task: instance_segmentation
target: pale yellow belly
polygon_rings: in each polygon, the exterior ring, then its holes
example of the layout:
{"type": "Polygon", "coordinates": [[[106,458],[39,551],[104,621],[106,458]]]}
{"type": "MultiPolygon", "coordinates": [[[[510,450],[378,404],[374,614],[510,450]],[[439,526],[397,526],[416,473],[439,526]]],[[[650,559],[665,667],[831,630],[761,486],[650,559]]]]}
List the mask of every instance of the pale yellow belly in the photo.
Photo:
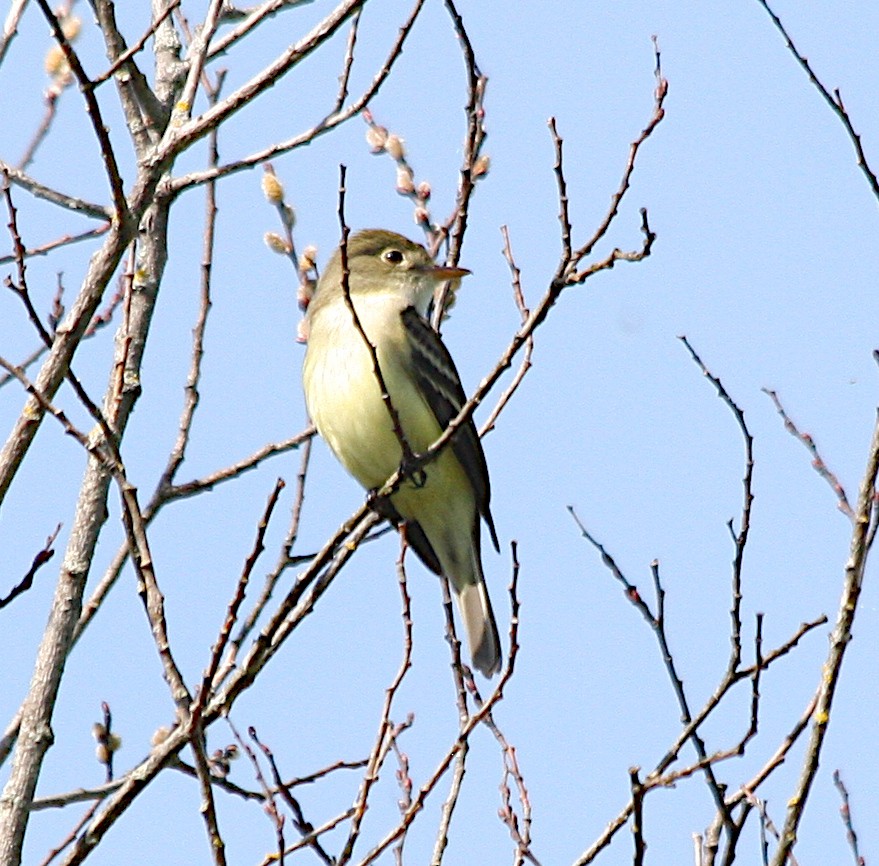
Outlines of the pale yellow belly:
{"type": "MultiPolygon", "coordinates": [[[[374,489],[384,483],[400,465],[402,450],[386,405],[382,398],[370,353],[360,337],[353,341],[347,339],[324,340],[325,350],[318,353],[306,352],[304,378],[306,401],[309,413],[320,434],[346,469],[367,489],[374,489]]],[[[428,448],[442,432],[429,407],[400,363],[393,347],[391,351],[382,351],[379,356],[384,381],[411,448],[416,454],[428,448]]],[[[437,461],[441,466],[449,462],[442,457],[437,461]]],[[[452,457],[451,463],[457,465],[457,460],[452,457]]],[[[451,466],[443,471],[455,471],[451,466]]]]}
{"type": "MultiPolygon", "coordinates": [[[[319,329],[321,352],[306,351],[303,376],[309,413],[319,432],[344,467],[368,490],[379,488],[399,469],[403,451],[375,375],[372,357],[359,332],[355,330],[347,308],[336,311],[327,311],[311,326],[319,329]]],[[[472,526],[475,505],[468,477],[450,447],[424,468],[422,477],[405,481],[392,500],[401,517],[420,522],[430,538],[446,532],[448,524],[472,526]]],[[[411,449],[417,454],[423,452],[443,433],[434,415],[406,370],[407,338],[401,322],[390,318],[398,327],[383,328],[379,361],[386,386],[411,449]]],[[[376,333],[378,315],[385,316],[377,298],[375,305],[361,301],[357,307],[367,333],[376,333]]]]}

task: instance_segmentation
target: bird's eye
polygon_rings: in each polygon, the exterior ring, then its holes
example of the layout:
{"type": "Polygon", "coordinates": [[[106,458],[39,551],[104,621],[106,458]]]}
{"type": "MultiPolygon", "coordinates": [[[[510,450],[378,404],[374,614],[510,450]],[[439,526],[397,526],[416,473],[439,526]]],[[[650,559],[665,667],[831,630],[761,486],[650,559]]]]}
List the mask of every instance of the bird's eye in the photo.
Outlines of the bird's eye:
{"type": "Polygon", "coordinates": [[[403,255],[401,251],[397,249],[388,249],[383,255],[384,260],[392,264],[400,264],[403,260],[403,255]]]}

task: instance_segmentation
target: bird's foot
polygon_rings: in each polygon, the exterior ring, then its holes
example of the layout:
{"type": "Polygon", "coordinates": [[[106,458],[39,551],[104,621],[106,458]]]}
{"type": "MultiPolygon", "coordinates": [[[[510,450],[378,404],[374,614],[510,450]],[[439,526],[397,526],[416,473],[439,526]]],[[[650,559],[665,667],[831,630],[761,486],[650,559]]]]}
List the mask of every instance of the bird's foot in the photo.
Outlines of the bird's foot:
{"type": "Polygon", "coordinates": [[[427,479],[427,474],[424,469],[419,463],[419,456],[411,452],[404,455],[400,465],[400,472],[402,477],[411,481],[416,488],[420,488],[424,487],[427,479]]]}

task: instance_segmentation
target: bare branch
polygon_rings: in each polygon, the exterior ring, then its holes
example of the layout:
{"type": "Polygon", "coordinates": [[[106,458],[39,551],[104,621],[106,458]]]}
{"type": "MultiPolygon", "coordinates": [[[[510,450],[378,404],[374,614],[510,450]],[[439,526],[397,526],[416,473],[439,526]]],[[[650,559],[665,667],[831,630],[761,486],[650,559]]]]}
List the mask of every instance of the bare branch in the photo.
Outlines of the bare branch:
{"type": "MultiPolygon", "coordinates": [[[[112,218],[112,209],[100,204],[89,202],[57,191],[40,183],[21,170],[0,159],[0,170],[9,177],[10,181],[26,190],[36,197],[57,205],[60,207],[102,220],[108,220],[112,218]]],[[[109,226],[105,226],[91,232],[105,232],[109,226]]]]}
{"type": "MultiPolygon", "coordinates": [[[[581,282],[591,273],[589,268],[578,270],[583,259],[589,256],[599,241],[604,237],[619,213],[619,208],[630,186],[639,150],[656,129],[665,116],[664,103],[668,93],[668,83],[662,74],[659,49],[654,39],[654,45],[656,90],[654,96],[654,109],[649,121],[638,137],[631,143],[627,163],[619,187],[612,197],[610,206],[603,219],[587,242],[571,253],[566,246],[556,278],[565,278],[569,284],[581,282]]],[[[608,268],[617,260],[637,261],[649,254],[654,237],[647,227],[646,211],[642,209],[642,229],[647,240],[642,254],[623,254],[615,249],[608,268]]],[[[564,225],[569,226],[566,207],[562,208],[564,238],[564,225]]],[[[561,151],[559,146],[557,153],[559,165],[557,172],[561,178],[561,151]]]]}
{"type": "MultiPolygon", "coordinates": [[[[467,121],[455,208],[433,240],[430,247],[432,253],[436,254],[444,238],[449,239],[448,263],[454,265],[459,261],[469,217],[470,204],[477,184],[488,172],[488,157],[482,155],[482,148],[486,137],[484,100],[488,79],[480,70],[472,43],[461,16],[453,0],[445,0],[445,6],[451,18],[465,64],[467,79],[467,102],[465,108],[467,121]]],[[[437,331],[447,305],[449,286],[442,286],[435,300],[433,324],[437,331]]]]}
{"type": "MultiPolygon", "coordinates": [[[[101,237],[110,227],[109,223],[74,235],[66,234],[38,246],[24,248],[23,253],[23,259],[46,255],[62,247],[101,237]]],[[[15,260],[15,255],[0,256],[0,264],[5,264],[15,260]]]]}
{"type": "Polygon", "coordinates": [[[782,419],[786,430],[803,444],[813,457],[812,465],[815,470],[828,484],[837,496],[839,509],[852,521],[855,516],[844,489],[835,474],[829,469],[821,456],[811,435],[800,431],[797,426],[788,415],[775,391],[764,387],[763,391],[769,396],[782,419]]]}
{"type": "Polygon", "coordinates": [[[352,16],[347,43],[343,70],[339,78],[339,91],[334,108],[334,112],[341,111],[348,96],[348,86],[354,62],[354,53],[356,45],[359,25],[362,9],[358,9],[352,16]]]}
{"type": "Polygon", "coordinates": [[[137,67],[130,62],[135,56],[143,50],[149,40],[154,37],[157,30],[168,17],[179,7],[181,0],[169,0],[159,14],[136,42],[116,55],[110,67],[101,74],[92,79],[92,86],[97,87],[114,76],[123,66],[127,66],[132,73],[139,76],[143,75],[137,67]]]}
{"type": "MultiPolygon", "coordinates": [[[[363,858],[359,862],[359,866],[367,866],[372,863],[404,834],[415,817],[424,807],[425,802],[436,787],[438,783],[461,753],[469,748],[469,738],[472,732],[490,713],[503,696],[503,691],[513,674],[518,646],[518,617],[514,615],[511,621],[511,649],[507,664],[501,674],[500,680],[490,696],[467,720],[461,728],[455,741],[441,760],[428,780],[421,785],[399,824],[392,830],[363,858]]],[[[511,596],[514,600],[514,611],[518,611],[517,586],[517,572],[514,571],[514,578],[510,590],[511,596]]]]}
{"type": "Polygon", "coordinates": [[[833,774],[833,782],[839,793],[842,801],[840,808],[840,814],[846,829],[846,835],[853,857],[856,866],[865,866],[866,860],[860,855],[857,835],[854,828],[851,814],[849,792],[841,777],[839,770],[835,770],[833,774]]]}
{"type": "Polygon", "coordinates": [[[241,23],[222,38],[214,40],[208,53],[208,58],[213,59],[226,52],[234,45],[254,30],[260,24],[269,20],[279,12],[288,10],[315,2],[313,0],[264,0],[266,1],[255,5],[250,9],[245,11],[235,10],[229,2],[223,10],[223,18],[229,21],[241,18],[241,23]]]}
{"type": "Polygon", "coordinates": [[[127,222],[130,216],[121,178],[114,151],[98,102],[93,91],[93,84],[85,73],[78,56],[67,38],[57,17],[51,9],[47,0],[36,0],[48,22],[57,42],[61,47],[84,96],[94,132],[99,143],[101,155],[109,181],[114,202],[114,218],[121,223],[127,222]]]}
{"type": "Polygon", "coordinates": [[[754,471],[753,438],[746,424],[743,411],[729,394],[719,378],[708,369],[685,336],[679,336],[691,357],[717,391],[718,396],[732,413],[743,437],[745,449],[745,472],[742,480],[743,490],[743,500],[739,533],[734,532],[731,519],[728,524],[735,546],[732,576],[731,639],[731,656],[728,670],[735,671],[740,667],[742,650],[741,629],[742,575],[745,551],[749,536],[751,513],[753,502],[753,475],[754,471]]]}
{"type": "Polygon", "coordinates": [[[225,866],[226,862],[225,849],[225,843],[222,837],[219,826],[213,789],[213,782],[204,743],[204,731],[200,724],[196,723],[192,725],[190,744],[194,758],[202,799],[199,810],[203,817],[208,838],[212,861],[217,866],[225,866]]]}
{"type": "MultiPolygon", "coordinates": [[[[156,165],[163,165],[218,126],[228,117],[240,110],[260,94],[272,86],[306,56],[311,53],[330,38],[354,12],[362,6],[365,0],[344,0],[307,34],[284,52],[247,83],[197,117],[190,118],[196,77],[191,77],[187,92],[189,98],[182,101],[172,114],[171,122],[161,143],[150,162],[156,165]]],[[[211,18],[212,24],[216,25],[216,18],[211,18]]],[[[212,177],[220,176],[217,171],[212,177]]],[[[43,4],[47,0],[37,0],[43,4]]],[[[201,183],[210,178],[204,177],[201,183]]]]}
{"type": "MultiPolygon", "coordinates": [[[[380,90],[402,52],[403,46],[426,0],[417,0],[409,17],[399,31],[398,36],[383,65],[377,72],[370,83],[357,99],[341,110],[332,112],[311,128],[288,140],[268,147],[243,159],[216,168],[190,173],[172,181],[170,185],[172,193],[178,193],[190,187],[243,170],[251,168],[272,158],[308,144],[360,113],[380,90]]],[[[207,126],[215,126],[222,122],[222,115],[209,117],[210,111],[183,128],[187,135],[187,141],[172,141],[169,147],[184,149],[190,136],[194,140],[205,134],[207,126]]],[[[273,77],[267,83],[263,81],[254,94],[243,88],[222,102],[226,107],[231,99],[235,105],[222,109],[227,114],[243,106],[247,100],[275,82],[273,77]]],[[[323,31],[319,28],[290,51],[300,50],[304,55],[319,46],[332,33],[323,31]]],[[[338,10],[334,13],[332,23],[327,18],[324,23],[333,27],[333,33],[344,22],[347,13],[353,14],[366,0],[348,0],[344,7],[341,19],[336,21],[338,10]]],[[[290,64],[298,62],[299,56],[295,55],[290,64]]]]}
{"type": "Polygon", "coordinates": [[[295,827],[305,839],[309,839],[308,843],[318,858],[326,864],[334,864],[334,860],[327,852],[321,844],[318,837],[314,835],[314,825],[305,818],[301,805],[290,790],[290,785],[283,782],[272,750],[258,739],[255,731],[251,728],[251,737],[261,749],[270,766],[274,787],[278,794],[291,811],[295,827]]]}
{"type": "Polygon", "coordinates": [[[783,866],[796,840],[797,832],[814,778],[817,771],[822,747],[829,723],[833,699],[839,680],[843,658],[852,638],[852,630],[869,552],[868,535],[877,505],[875,494],[876,482],[879,471],[879,415],[877,418],[854,513],[853,528],[849,558],[845,566],[842,597],[835,625],[830,638],[830,648],[821,672],[821,683],[810,736],[800,777],[793,795],[789,800],[781,840],[772,862],[773,866],[783,866]]]}
{"type": "Polygon", "coordinates": [[[14,586],[6,596],[0,599],[0,609],[4,608],[17,597],[31,588],[36,572],[54,556],[54,543],[61,529],[60,522],[54,531],[49,535],[43,548],[36,554],[28,571],[19,583],[14,586]]]}
{"type": "MultiPolygon", "coordinates": [[[[483,437],[493,430],[498,417],[518,389],[531,367],[531,359],[534,347],[533,333],[526,339],[522,361],[516,374],[510,384],[501,395],[491,413],[480,430],[480,437],[483,437]]],[[[504,240],[504,256],[511,271],[513,294],[523,325],[527,320],[531,311],[527,308],[521,285],[521,273],[514,260],[507,227],[502,225],[501,230],[504,240]]]]}
{"type": "Polygon", "coordinates": [[[806,57],[798,50],[780,19],[765,0],[757,0],[770,17],[774,25],[784,39],[788,49],[797,62],[806,73],[810,81],[843,125],[855,151],[857,164],[861,169],[875,197],[879,201],[879,179],[870,167],[863,149],[860,136],[855,130],[850,117],[845,107],[839,90],[835,89],[832,94],[816,75],[806,57]]]}
{"type": "Polygon", "coordinates": [[[29,0],[12,0],[9,11],[4,22],[3,28],[0,32],[0,64],[2,64],[9,46],[17,33],[18,24],[29,0]]]}

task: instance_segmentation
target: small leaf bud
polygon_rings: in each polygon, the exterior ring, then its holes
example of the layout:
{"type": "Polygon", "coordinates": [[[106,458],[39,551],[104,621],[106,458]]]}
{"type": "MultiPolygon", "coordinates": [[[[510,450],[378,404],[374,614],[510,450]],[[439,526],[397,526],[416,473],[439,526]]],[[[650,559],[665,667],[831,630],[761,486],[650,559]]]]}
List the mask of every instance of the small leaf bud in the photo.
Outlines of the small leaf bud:
{"type": "Polygon", "coordinates": [[[402,195],[410,195],[415,192],[415,188],[411,169],[405,166],[398,167],[396,178],[396,191],[402,195]]]}
{"type": "Polygon", "coordinates": [[[282,184],[273,171],[267,169],[263,174],[261,184],[263,192],[267,200],[273,204],[278,204],[282,202],[284,197],[284,189],[282,184]]]}
{"type": "Polygon", "coordinates": [[[394,160],[399,161],[405,157],[405,148],[403,140],[395,134],[391,134],[387,138],[384,144],[384,149],[394,160]]]}
{"type": "Polygon", "coordinates": [[[491,161],[489,155],[482,155],[475,161],[472,171],[472,176],[474,179],[485,175],[489,172],[491,161]]]}
{"type": "Polygon", "coordinates": [[[281,255],[288,255],[290,251],[288,244],[280,235],[274,232],[266,232],[264,236],[264,241],[271,251],[281,255]]]}
{"type": "Polygon", "coordinates": [[[366,135],[366,139],[367,143],[370,147],[372,153],[379,153],[384,149],[388,136],[388,129],[377,125],[370,125],[367,130],[366,135]]]}

